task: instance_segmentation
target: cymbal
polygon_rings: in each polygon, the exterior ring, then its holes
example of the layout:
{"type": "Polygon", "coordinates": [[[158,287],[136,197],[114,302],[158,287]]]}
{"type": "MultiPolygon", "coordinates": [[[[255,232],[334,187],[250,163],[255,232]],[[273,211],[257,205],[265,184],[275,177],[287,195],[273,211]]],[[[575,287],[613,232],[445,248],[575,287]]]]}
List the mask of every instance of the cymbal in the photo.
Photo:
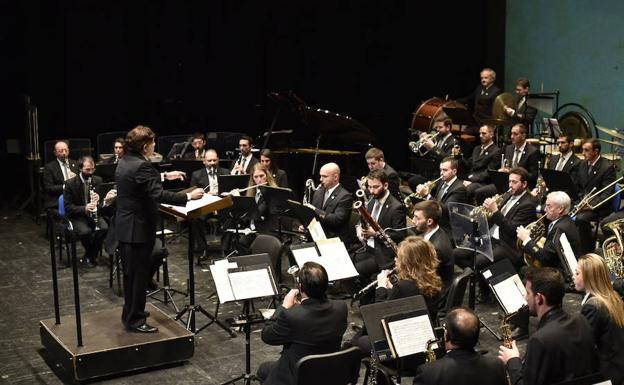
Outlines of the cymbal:
{"type": "Polygon", "coordinates": [[[503,124],[497,124],[499,125],[511,125],[512,123],[511,119],[505,112],[505,107],[511,107],[515,105],[515,97],[510,93],[503,93],[497,96],[493,104],[492,113],[492,118],[507,122],[503,124]]]}
{"type": "Polygon", "coordinates": [[[602,138],[598,138],[599,141],[605,143],[612,145],[618,146],[620,147],[624,147],[624,143],[620,142],[613,141],[601,139],[602,138]]]}
{"type": "Polygon", "coordinates": [[[624,140],[624,134],[621,133],[615,130],[600,126],[596,125],[596,127],[598,130],[603,132],[609,135],[610,136],[624,140]]]}

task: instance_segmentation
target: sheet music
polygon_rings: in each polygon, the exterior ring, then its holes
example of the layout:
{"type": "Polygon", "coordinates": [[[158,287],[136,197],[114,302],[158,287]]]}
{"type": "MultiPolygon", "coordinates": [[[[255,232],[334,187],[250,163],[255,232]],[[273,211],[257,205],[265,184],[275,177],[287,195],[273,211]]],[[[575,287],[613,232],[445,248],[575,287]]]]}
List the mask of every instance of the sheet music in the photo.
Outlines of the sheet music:
{"type": "Polygon", "coordinates": [[[240,300],[276,295],[270,274],[268,268],[262,269],[228,273],[228,276],[235,299],[240,300]]]}
{"type": "Polygon", "coordinates": [[[314,245],[310,245],[309,247],[293,249],[292,250],[293,255],[298,266],[302,266],[307,262],[315,262],[320,264],[320,258],[314,245]]]}
{"type": "Polygon", "coordinates": [[[318,241],[327,239],[323,229],[319,221],[317,221],[315,217],[310,222],[307,227],[312,237],[313,241],[318,241]]]}
{"type": "Polygon", "coordinates": [[[236,262],[230,262],[226,259],[215,261],[214,265],[209,265],[217,291],[220,303],[224,303],[226,302],[235,300],[234,294],[232,290],[228,276],[227,270],[238,267],[236,262]]]}
{"type": "Polygon", "coordinates": [[[353,264],[344,243],[337,237],[316,242],[318,248],[321,255],[319,263],[328,271],[328,280],[333,281],[358,276],[358,273],[353,264]]]}
{"type": "Polygon", "coordinates": [[[185,215],[192,211],[207,205],[223,199],[219,197],[208,194],[204,194],[200,199],[195,200],[187,201],[186,206],[180,206],[165,204],[161,204],[162,206],[170,208],[175,210],[185,215]]]}
{"type": "Polygon", "coordinates": [[[523,306],[527,304],[525,297],[524,287],[517,274],[514,275],[492,286],[493,289],[496,295],[504,309],[505,313],[508,314],[515,312],[523,306]]]}
{"type": "Polygon", "coordinates": [[[425,314],[420,316],[389,322],[388,327],[392,338],[392,342],[394,346],[398,357],[402,357],[426,351],[426,346],[428,341],[435,338],[428,315],[425,314]]]}
{"type": "Polygon", "coordinates": [[[565,233],[561,233],[560,239],[560,243],[562,247],[565,260],[569,269],[568,273],[573,277],[575,273],[578,263],[570,244],[568,239],[565,233]]]}

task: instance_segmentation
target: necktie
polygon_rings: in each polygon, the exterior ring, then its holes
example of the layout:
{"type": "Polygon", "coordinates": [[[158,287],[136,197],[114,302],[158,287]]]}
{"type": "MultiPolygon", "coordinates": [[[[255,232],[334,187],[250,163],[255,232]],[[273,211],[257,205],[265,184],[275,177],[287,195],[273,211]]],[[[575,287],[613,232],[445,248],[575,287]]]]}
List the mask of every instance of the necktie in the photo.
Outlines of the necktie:
{"type": "Polygon", "coordinates": [[[514,155],[512,161],[512,167],[517,167],[520,157],[521,157],[521,153],[520,149],[515,148],[514,155]]]}
{"type": "Polygon", "coordinates": [[[330,195],[329,189],[328,191],[327,189],[324,195],[323,204],[323,208],[327,207],[326,206],[326,204],[330,195]]]}
{"type": "Polygon", "coordinates": [[[438,191],[436,195],[436,200],[441,200],[445,193],[448,186],[446,182],[444,182],[441,187],[438,191]]]}
{"type": "Polygon", "coordinates": [[[67,162],[63,162],[62,173],[63,171],[64,180],[70,179],[69,178],[69,168],[67,162]]]}
{"type": "Polygon", "coordinates": [[[554,226],[555,222],[551,222],[548,227],[547,234],[549,234],[554,226]]]}
{"type": "Polygon", "coordinates": [[[256,192],[255,199],[255,200],[257,204],[261,196],[261,193],[259,189],[258,188],[256,192]]]}
{"type": "Polygon", "coordinates": [[[560,159],[559,159],[557,164],[555,168],[555,170],[560,171],[562,171],[564,164],[565,164],[564,157],[563,155],[560,155],[560,159]]]}
{"type": "Polygon", "coordinates": [[[588,162],[588,176],[591,176],[593,170],[593,166],[592,164],[588,162]]]}
{"type": "Polygon", "coordinates": [[[372,214],[373,219],[376,221],[378,220],[379,215],[381,208],[382,205],[380,204],[379,200],[375,199],[374,200],[374,204],[372,214]]]}
{"type": "Polygon", "coordinates": [[[482,145],[481,148],[479,155],[480,157],[483,156],[484,153],[486,149],[487,148],[482,145]]]}

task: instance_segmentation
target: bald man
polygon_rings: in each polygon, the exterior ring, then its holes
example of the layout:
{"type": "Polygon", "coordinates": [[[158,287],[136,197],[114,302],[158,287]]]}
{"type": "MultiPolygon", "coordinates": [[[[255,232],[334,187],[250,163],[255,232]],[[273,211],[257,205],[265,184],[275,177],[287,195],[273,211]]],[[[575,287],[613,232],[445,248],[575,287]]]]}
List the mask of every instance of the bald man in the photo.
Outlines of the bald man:
{"type": "Polygon", "coordinates": [[[312,198],[312,203],[307,205],[311,208],[314,209],[319,218],[327,238],[340,237],[343,242],[347,240],[350,233],[348,225],[352,209],[352,194],[345,189],[340,184],[340,169],[338,165],[334,163],[328,163],[321,167],[320,174],[320,181],[321,185],[315,192],[312,198]]]}
{"type": "Polygon", "coordinates": [[[69,159],[69,147],[67,142],[63,141],[57,141],[54,147],[54,151],[55,159],[45,164],[43,176],[43,185],[45,193],[44,209],[54,209],[58,208],[58,199],[63,193],[63,187],[66,180],[71,178],[79,173],[80,171],[76,164],[76,161],[69,159]]]}

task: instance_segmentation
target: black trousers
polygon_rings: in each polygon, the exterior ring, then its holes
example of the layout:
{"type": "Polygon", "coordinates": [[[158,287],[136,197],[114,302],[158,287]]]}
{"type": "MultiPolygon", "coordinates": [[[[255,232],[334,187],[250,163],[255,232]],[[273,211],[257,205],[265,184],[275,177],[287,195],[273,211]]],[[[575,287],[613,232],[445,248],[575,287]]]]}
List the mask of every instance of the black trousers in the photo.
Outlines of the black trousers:
{"type": "Polygon", "coordinates": [[[141,243],[131,243],[119,242],[119,250],[122,258],[123,268],[124,304],[122,314],[122,322],[128,329],[142,325],[146,321],[145,313],[146,293],[148,280],[154,264],[152,254],[155,239],[152,239],[147,242],[141,243]]]}
{"type": "Polygon", "coordinates": [[[85,251],[85,258],[92,261],[96,258],[106,236],[108,229],[108,224],[100,215],[98,218],[98,230],[95,230],[95,223],[93,219],[84,217],[71,218],[71,222],[74,230],[80,239],[85,251]]]}

